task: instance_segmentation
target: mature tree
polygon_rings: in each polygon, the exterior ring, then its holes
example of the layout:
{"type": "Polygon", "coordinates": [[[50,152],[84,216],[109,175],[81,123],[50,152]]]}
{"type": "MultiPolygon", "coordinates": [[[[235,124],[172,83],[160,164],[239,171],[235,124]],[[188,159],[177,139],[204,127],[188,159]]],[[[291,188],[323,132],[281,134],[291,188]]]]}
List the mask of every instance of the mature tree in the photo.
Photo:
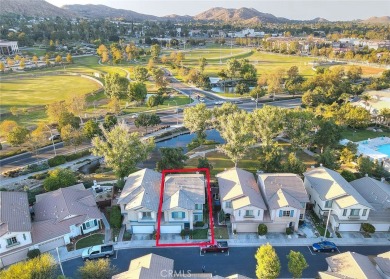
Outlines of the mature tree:
{"type": "Polygon", "coordinates": [[[68,63],[73,63],[73,58],[71,54],[69,52],[66,57],[67,64],[68,63]]]}
{"type": "Polygon", "coordinates": [[[286,113],[285,118],[285,132],[290,140],[292,150],[296,151],[300,148],[306,147],[311,143],[313,139],[311,130],[312,131],[316,125],[315,115],[312,112],[295,109],[296,110],[291,110],[286,113]]]}
{"type": "Polygon", "coordinates": [[[239,75],[241,79],[255,81],[257,77],[257,70],[253,65],[248,62],[250,61],[246,59],[242,59],[239,63],[240,63],[239,71],[240,71],[239,75]]]}
{"type": "Polygon", "coordinates": [[[356,128],[362,128],[366,127],[370,123],[371,117],[370,113],[365,109],[361,107],[357,107],[348,103],[341,106],[337,113],[339,121],[341,124],[345,124],[355,129],[356,128]]]}
{"type": "Polygon", "coordinates": [[[148,70],[145,67],[137,66],[134,69],[134,76],[136,81],[143,83],[147,81],[149,76],[148,70]]]}
{"type": "Polygon", "coordinates": [[[371,161],[370,158],[361,156],[357,158],[357,169],[361,175],[366,175],[366,174],[370,176],[372,175],[374,166],[374,162],[371,161]]]}
{"type": "Polygon", "coordinates": [[[59,130],[63,129],[61,128],[69,124],[70,125],[74,128],[78,129],[80,126],[80,119],[74,115],[74,114],[67,111],[66,111],[61,114],[59,119],[58,122],[58,126],[59,130]]]}
{"type": "Polygon", "coordinates": [[[91,119],[85,123],[85,124],[83,128],[83,134],[85,138],[90,139],[91,139],[96,136],[100,136],[101,134],[101,129],[99,128],[99,124],[95,121],[91,119]]]}
{"type": "Polygon", "coordinates": [[[298,77],[299,73],[299,70],[297,66],[293,66],[288,69],[290,70],[287,70],[287,73],[288,79],[292,79],[292,80],[298,77]]]}
{"type": "Polygon", "coordinates": [[[222,145],[218,146],[218,149],[224,153],[234,162],[235,166],[237,166],[238,161],[243,158],[250,147],[254,143],[253,136],[251,132],[251,128],[249,114],[244,111],[240,111],[229,115],[220,117],[220,125],[218,128],[222,138],[225,139],[226,143],[222,145]]]}
{"type": "Polygon", "coordinates": [[[29,148],[33,153],[37,154],[38,148],[44,144],[47,140],[48,136],[48,130],[45,124],[43,123],[39,123],[41,124],[38,124],[37,128],[30,133],[27,141],[26,142],[29,148]]]}
{"type": "Polygon", "coordinates": [[[322,153],[324,148],[327,147],[333,147],[338,144],[338,143],[341,138],[341,128],[331,119],[327,120],[320,120],[318,124],[318,128],[315,134],[314,135],[314,139],[313,143],[320,147],[322,153]]]}
{"type": "Polygon", "coordinates": [[[204,72],[204,70],[208,63],[206,58],[205,57],[201,57],[199,60],[199,66],[201,74],[205,73],[204,72]]]}
{"type": "Polygon", "coordinates": [[[104,119],[103,126],[104,129],[107,130],[111,130],[118,122],[116,117],[112,115],[106,115],[104,119]]]}
{"type": "Polygon", "coordinates": [[[367,94],[364,94],[359,97],[364,101],[364,102],[366,106],[369,106],[369,101],[373,99],[372,98],[371,95],[367,94]]]}
{"type": "Polygon", "coordinates": [[[83,266],[79,267],[78,269],[78,273],[81,279],[109,279],[117,272],[115,266],[111,266],[110,264],[110,260],[108,259],[97,259],[99,260],[90,261],[86,261],[83,266]]]}
{"type": "Polygon", "coordinates": [[[199,158],[198,159],[198,163],[197,168],[207,168],[211,171],[213,168],[213,166],[206,157],[201,157],[199,158]]]}
{"type": "Polygon", "coordinates": [[[189,107],[184,109],[183,117],[183,123],[185,127],[189,129],[191,133],[196,133],[197,135],[198,140],[202,143],[204,138],[205,138],[205,131],[209,124],[211,119],[211,111],[205,107],[207,106],[203,103],[199,104],[195,105],[197,106],[189,107]]]}
{"type": "Polygon", "coordinates": [[[288,93],[289,94],[294,96],[302,91],[302,86],[303,78],[299,76],[298,78],[294,79],[288,79],[285,84],[285,89],[288,93]]]}
{"type": "Polygon", "coordinates": [[[252,119],[252,132],[257,139],[262,141],[263,145],[267,146],[271,144],[272,139],[279,135],[283,130],[283,125],[285,110],[278,107],[265,105],[263,108],[254,110],[251,115],[252,119]]]}
{"type": "Polygon", "coordinates": [[[156,44],[152,45],[150,49],[151,55],[151,56],[154,60],[158,60],[157,59],[161,52],[161,48],[160,45],[156,44]]]}
{"type": "Polygon", "coordinates": [[[352,172],[348,170],[345,169],[341,171],[340,174],[343,178],[349,182],[355,180],[356,178],[355,174],[352,172]]]}
{"type": "Polygon", "coordinates": [[[389,125],[390,121],[390,108],[383,108],[381,109],[380,109],[379,113],[379,117],[381,117],[381,122],[385,124],[385,125],[389,125]]]}
{"type": "Polygon", "coordinates": [[[107,74],[104,76],[105,90],[105,94],[110,98],[114,98],[121,99],[126,97],[129,82],[127,78],[126,77],[122,77],[117,73],[113,73],[115,74],[107,74]]]}
{"type": "Polygon", "coordinates": [[[326,147],[323,152],[323,153],[317,155],[316,158],[315,158],[318,164],[322,164],[325,167],[335,170],[339,168],[340,166],[338,162],[338,156],[335,150],[332,149],[328,147],[326,147]]]}
{"type": "Polygon", "coordinates": [[[120,113],[121,109],[121,104],[119,99],[115,98],[111,98],[108,104],[107,105],[108,108],[110,112],[116,114],[114,115],[118,115],[120,113]]]}
{"type": "Polygon", "coordinates": [[[62,188],[74,185],[78,182],[75,175],[71,170],[67,169],[62,169],[58,168],[49,172],[49,176],[43,181],[43,186],[46,191],[53,191],[62,188]]]}
{"type": "Polygon", "coordinates": [[[54,102],[46,106],[46,113],[49,119],[52,123],[58,123],[63,113],[67,112],[67,106],[66,106],[64,101],[60,101],[58,102],[54,102]]]}
{"type": "Polygon", "coordinates": [[[176,54],[175,61],[174,60],[175,64],[179,66],[185,58],[185,56],[184,52],[179,52],[176,54]]]}
{"type": "Polygon", "coordinates": [[[130,84],[129,82],[128,93],[130,101],[135,101],[139,103],[143,103],[145,101],[147,94],[147,89],[145,84],[140,82],[131,82],[130,84]]]}
{"type": "Polygon", "coordinates": [[[82,114],[86,108],[86,96],[82,94],[80,95],[75,94],[73,95],[68,97],[68,98],[65,102],[67,107],[69,111],[80,118],[81,123],[83,123],[82,118],[82,114]]]}
{"type": "Polygon", "coordinates": [[[260,154],[259,169],[263,171],[269,173],[280,172],[282,171],[282,167],[281,160],[282,162],[283,153],[282,155],[283,148],[278,145],[276,142],[269,145],[265,145],[261,147],[260,154]]]}
{"type": "Polygon", "coordinates": [[[321,104],[325,103],[326,98],[324,89],[320,87],[317,87],[312,90],[310,90],[310,89],[305,92],[302,97],[302,104],[303,104],[310,107],[316,107],[320,105],[321,104]]]}
{"type": "Polygon", "coordinates": [[[167,84],[167,79],[166,81],[164,70],[160,68],[154,68],[152,71],[152,75],[156,85],[159,88],[165,88],[167,84]]]}
{"type": "Polygon", "coordinates": [[[266,92],[266,89],[262,88],[264,87],[257,86],[255,87],[249,92],[250,96],[256,100],[257,103],[261,97],[265,96],[266,92]]]}
{"type": "Polygon", "coordinates": [[[349,67],[348,70],[346,74],[348,78],[354,82],[360,79],[362,74],[362,68],[358,66],[353,65],[349,67]]]}
{"type": "Polygon", "coordinates": [[[39,255],[38,257],[24,261],[19,262],[10,266],[6,269],[0,270],[0,278],[5,279],[25,278],[38,279],[52,279],[56,278],[57,266],[56,262],[52,255],[48,253],[39,255]]]}
{"type": "Polygon", "coordinates": [[[356,144],[352,142],[348,142],[348,144],[341,150],[340,155],[340,161],[343,163],[347,163],[345,164],[352,162],[356,158],[357,148],[357,144],[356,144]]]}
{"type": "Polygon", "coordinates": [[[61,55],[57,55],[55,58],[55,63],[62,63],[63,59],[62,61],[62,56],[61,55]]]}
{"type": "Polygon", "coordinates": [[[274,97],[276,96],[274,95],[280,93],[284,90],[283,89],[282,83],[284,74],[284,70],[278,70],[268,75],[267,86],[268,93],[274,97]]]}
{"type": "Polygon", "coordinates": [[[237,94],[241,95],[249,93],[250,90],[248,85],[247,84],[243,82],[239,82],[235,87],[234,92],[237,94]]]}
{"type": "Polygon", "coordinates": [[[137,167],[135,166],[146,159],[154,148],[154,143],[152,138],[144,141],[141,140],[138,133],[129,133],[129,129],[125,124],[120,124],[115,126],[109,131],[103,128],[102,130],[103,134],[102,138],[96,137],[92,139],[92,151],[94,155],[103,156],[106,164],[113,169],[117,177],[121,180],[137,167]]]}
{"type": "Polygon", "coordinates": [[[0,136],[5,136],[10,132],[16,127],[19,125],[14,121],[12,120],[4,120],[0,125],[0,132],[1,132],[0,136]]]}
{"type": "Polygon", "coordinates": [[[257,260],[256,275],[258,279],[263,279],[265,278],[270,279],[274,279],[278,277],[280,273],[281,267],[280,261],[276,252],[272,246],[268,242],[267,244],[260,246],[257,251],[255,255],[255,259],[257,260]]]}
{"type": "Polygon", "coordinates": [[[212,111],[212,116],[216,119],[214,120],[218,120],[220,117],[229,115],[230,114],[237,112],[241,111],[240,110],[237,105],[230,102],[225,102],[227,103],[223,103],[222,106],[218,107],[219,106],[215,106],[212,111]]]}
{"type": "Polygon", "coordinates": [[[161,120],[159,116],[153,113],[153,114],[142,113],[138,115],[139,116],[135,119],[134,123],[137,128],[142,127],[146,128],[145,129],[145,133],[147,133],[148,126],[149,127],[151,127],[159,125],[161,122],[161,120]]]}
{"type": "Polygon", "coordinates": [[[5,66],[3,62],[0,62],[0,72],[4,72],[5,68],[5,66]]]}
{"type": "Polygon", "coordinates": [[[23,69],[25,68],[25,58],[21,58],[19,65],[20,68],[23,69]]]}
{"type": "Polygon", "coordinates": [[[179,147],[180,148],[161,148],[159,149],[161,156],[161,158],[157,163],[156,167],[158,171],[161,171],[165,169],[180,169],[184,168],[185,164],[185,161],[189,158],[184,154],[183,153],[183,149],[179,147]]]}
{"type": "Polygon", "coordinates": [[[154,94],[148,98],[147,103],[146,103],[148,107],[152,107],[157,106],[158,108],[158,106],[163,104],[165,100],[164,96],[161,94],[154,94]]]}
{"type": "Polygon", "coordinates": [[[240,62],[235,58],[231,58],[233,59],[229,59],[226,64],[227,67],[226,72],[228,78],[232,79],[237,78],[240,71],[240,62]]]}
{"type": "Polygon", "coordinates": [[[288,269],[291,274],[292,274],[293,278],[301,278],[302,276],[303,270],[304,270],[309,267],[302,253],[290,250],[290,252],[287,256],[288,262],[288,269]]]}
{"type": "Polygon", "coordinates": [[[81,145],[82,144],[84,139],[85,139],[84,134],[82,129],[72,127],[69,123],[61,128],[61,132],[60,133],[65,145],[70,145],[74,147],[74,151],[76,152],[77,147],[81,145]]]}
{"type": "Polygon", "coordinates": [[[7,143],[8,141],[11,145],[16,146],[23,144],[26,140],[29,134],[29,130],[25,128],[20,126],[15,126],[7,135],[7,143]]]}
{"type": "Polygon", "coordinates": [[[298,159],[294,153],[290,153],[288,156],[287,161],[283,164],[283,168],[284,172],[294,173],[300,175],[302,175],[306,170],[307,169],[305,165],[302,161],[298,159]]]}

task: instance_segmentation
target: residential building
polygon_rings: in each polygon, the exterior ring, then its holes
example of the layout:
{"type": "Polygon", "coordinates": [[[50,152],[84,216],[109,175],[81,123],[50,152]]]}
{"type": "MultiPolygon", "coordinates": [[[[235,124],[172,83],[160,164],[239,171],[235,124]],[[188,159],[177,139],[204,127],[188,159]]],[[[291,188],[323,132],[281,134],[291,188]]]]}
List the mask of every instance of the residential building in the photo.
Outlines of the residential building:
{"type": "Polygon", "coordinates": [[[375,267],[381,276],[385,279],[390,279],[390,250],[389,252],[383,253],[374,258],[375,263],[376,263],[375,267]]]}
{"type": "Polygon", "coordinates": [[[6,234],[0,235],[0,249],[7,248],[0,251],[0,268],[17,262],[26,259],[28,251],[34,249],[39,249],[42,253],[70,243],[71,238],[94,231],[100,228],[100,222],[102,215],[97,206],[93,195],[91,189],[85,189],[84,184],[78,184],[73,186],[42,194],[36,196],[36,203],[31,209],[31,219],[27,195],[25,192],[0,192],[0,232],[6,234]],[[8,242],[3,247],[3,241],[8,242]]]}
{"type": "Polygon", "coordinates": [[[18,42],[16,41],[8,41],[0,40],[0,54],[3,55],[8,55],[6,56],[13,55],[19,53],[18,42]]]}
{"type": "Polygon", "coordinates": [[[264,222],[267,226],[269,232],[284,232],[288,226],[296,231],[298,230],[299,221],[303,221],[305,217],[306,204],[309,202],[308,196],[302,180],[298,175],[291,173],[266,173],[258,175],[258,184],[268,210],[265,213],[264,218],[264,222]]]}
{"type": "Polygon", "coordinates": [[[196,273],[192,270],[174,270],[174,260],[161,256],[152,253],[147,255],[137,258],[131,261],[129,266],[129,270],[116,275],[112,276],[112,279],[147,279],[170,278],[185,278],[200,279],[204,278],[217,279],[249,279],[248,277],[237,274],[232,275],[227,277],[222,277],[217,275],[213,276],[212,273],[206,273],[199,271],[199,273],[196,273]]]}
{"type": "Polygon", "coordinates": [[[364,199],[368,201],[373,208],[373,210],[370,210],[368,217],[368,223],[372,224],[375,227],[376,231],[381,231],[390,232],[390,186],[382,182],[369,177],[365,177],[349,182],[359,193],[364,199]]]}
{"type": "Polygon", "coordinates": [[[346,278],[372,279],[382,279],[381,275],[372,263],[368,257],[354,252],[345,252],[337,255],[325,258],[328,264],[328,270],[324,272],[319,272],[319,277],[322,279],[328,279],[335,278],[333,279],[346,278]]]}
{"type": "MultiPolygon", "coordinates": [[[[205,182],[203,174],[170,174],[165,177],[160,233],[179,233],[183,228],[193,229],[193,224],[199,221],[203,221],[203,208],[205,201],[205,182]]],[[[162,175],[155,171],[148,169],[143,169],[129,175],[122,192],[118,200],[122,213],[124,217],[123,222],[127,229],[133,233],[153,233],[157,228],[157,224],[158,208],[160,200],[161,184],[162,175]]]]}
{"type": "Polygon", "coordinates": [[[260,191],[253,174],[239,168],[232,168],[216,175],[218,180],[220,195],[221,207],[225,215],[231,218],[230,219],[232,230],[238,232],[257,232],[258,225],[263,222],[264,216],[264,212],[267,208],[263,199],[260,193],[260,191]]]}
{"type": "Polygon", "coordinates": [[[13,259],[18,258],[18,254],[13,256],[13,251],[20,250],[21,247],[25,247],[31,245],[32,241],[31,230],[32,227],[27,194],[26,192],[10,192],[0,191],[0,268],[7,265],[14,263],[13,259]]]}
{"type": "Polygon", "coordinates": [[[360,231],[361,225],[362,223],[367,222],[372,207],[351,185],[337,172],[324,167],[319,167],[304,173],[305,178],[304,183],[306,189],[309,196],[310,203],[313,205],[313,209],[316,214],[321,217],[326,217],[331,214],[329,218],[330,225],[334,231],[360,231]]]}

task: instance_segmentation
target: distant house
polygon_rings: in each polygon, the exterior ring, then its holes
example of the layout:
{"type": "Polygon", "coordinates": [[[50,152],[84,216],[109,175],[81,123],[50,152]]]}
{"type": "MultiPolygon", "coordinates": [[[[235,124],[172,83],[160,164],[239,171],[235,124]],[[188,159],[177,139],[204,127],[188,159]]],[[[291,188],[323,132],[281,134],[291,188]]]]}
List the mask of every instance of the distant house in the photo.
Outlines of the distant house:
{"type": "Polygon", "coordinates": [[[331,227],[336,231],[360,231],[361,224],[367,221],[372,207],[362,196],[360,193],[337,172],[324,167],[320,167],[311,170],[305,173],[304,185],[309,195],[309,199],[315,213],[319,216],[327,217],[329,213],[331,214],[329,219],[331,227]]]}
{"type": "Polygon", "coordinates": [[[266,223],[270,232],[283,232],[288,227],[298,231],[299,221],[304,220],[305,216],[306,205],[309,201],[307,193],[302,180],[298,175],[290,173],[267,173],[258,175],[258,184],[268,209],[264,217],[264,223],[266,223]]]}
{"type": "Polygon", "coordinates": [[[376,268],[372,263],[368,257],[354,252],[345,252],[337,255],[326,258],[328,265],[328,270],[323,272],[319,272],[319,278],[324,279],[329,279],[348,278],[371,279],[382,279],[381,275],[376,268]]]}
{"type": "Polygon", "coordinates": [[[0,54],[3,55],[13,55],[19,53],[18,42],[16,41],[8,41],[0,40],[0,54]]]}
{"type": "Polygon", "coordinates": [[[232,230],[236,230],[236,232],[257,232],[258,225],[263,222],[264,216],[264,212],[267,208],[253,174],[240,168],[232,168],[216,175],[218,180],[220,195],[221,207],[225,215],[229,216],[232,228],[232,230]]]}
{"type": "MultiPolygon", "coordinates": [[[[205,202],[205,181],[203,174],[173,174],[165,176],[160,233],[180,233],[183,228],[193,229],[194,222],[203,221],[203,206],[205,202]]],[[[149,169],[144,169],[130,174],[126,181],[124,188],[118,200],[124,218],[122,223],[133,233],[152,233],[156,230],[157,216],[160,197],[162,174],[149,169]]]]}
{"type": "Polygon", "coordinates": [[[85,189],[84,184],[78,184],[73,186],[42,194],[36,196],[36,202],[32,209],[32,222],[30,215],[27,193],[23,192],[0,192],[0,233],[0,267],[4,267],[25,259],[29,250],[34,249],[38,249],[42,252],[46,252],[56,248],[70,243],[70,238],[94,231],[100,228],[100,222],[102,215],[97,206],[93,195],[91,189],[85,189]]]}
{"type": "Polygon", "coordinates": [[[368,223],[372,224],[375,227],[376,231],[383,231],[387,232],[390,231],[390,186],[382,182],[369,177],[365,177],[349,182],[359,193],[364,199],[368,201],[373,208],[373,210],[370,210],[368,217],[368,223]]]}

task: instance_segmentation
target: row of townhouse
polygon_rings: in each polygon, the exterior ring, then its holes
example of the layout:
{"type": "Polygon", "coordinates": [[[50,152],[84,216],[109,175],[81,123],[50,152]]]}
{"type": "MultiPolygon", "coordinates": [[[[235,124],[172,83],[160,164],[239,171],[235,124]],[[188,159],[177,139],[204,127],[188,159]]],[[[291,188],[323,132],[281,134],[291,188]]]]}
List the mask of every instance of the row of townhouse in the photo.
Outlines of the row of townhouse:
{"type": "Polygon", "coordinates": [[[78,184],[73,186],[42,194],[36,196],[36,203],[31,207],[29,207],[27,192],[0,192],[0,268],[7,266],[27,258],[28,250],[39,249],[42,253],[52,250],[70,243],[72,238],[97,230],[101,227],[102,214],[97,206],[91,189],[85,189],[84,184],[78,184]]]}
{"type": "MultiPolygon", "coordinates": [[[[296,231],[300,221],[304,221],[307,204],[311,206],[316,214],[324,218],[329,216],[330,226],[336,231],[360,231],[362,223],[370,223],[375,226],[376,231],[389,231],[390,225],[390,187],[385,183],[366,177],[348,183],[340,174],[324,167],[320,167],[304,173],[304,182],[297,174],[287,173],[275,173],[257,174],[257,180],[253,174],[239,168],[232,168],[216,175],[219,187],[219,196],[223,213],[230,219],[231,229],[239,233],[257,232],[258,225],[262,223],[267,225],[269,232],[284,232],[289,227],[296,231]]],[[[165,177],[163,194],[160,233],[180,233],[182,229],[193,229],[195,223],[204,220],[203,209],[206,200],[205,189],[205,180],[203,174],[170,174],[165,177]]],[[[153,233],[157,228],[157,220],[160,197],[162,175],[154,170],[144,169],[130,175],[118,200],[126,229],[134,233],[153,233]]]]}

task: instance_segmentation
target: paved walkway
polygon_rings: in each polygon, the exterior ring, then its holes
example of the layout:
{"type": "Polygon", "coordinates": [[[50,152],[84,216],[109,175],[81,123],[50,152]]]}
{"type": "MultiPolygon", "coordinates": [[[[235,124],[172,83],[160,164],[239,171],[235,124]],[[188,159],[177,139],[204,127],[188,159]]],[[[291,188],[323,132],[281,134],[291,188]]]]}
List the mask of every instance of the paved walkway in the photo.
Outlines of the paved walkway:
{"type": "Polygon", "coordinates": [[[104,224],[105,228],[105,238],[104,243],[106,243],[106,244],[110,242],[111,238],[111,230],[110,225],[105,215],[102,212],[102,220],[104,224]]]}

